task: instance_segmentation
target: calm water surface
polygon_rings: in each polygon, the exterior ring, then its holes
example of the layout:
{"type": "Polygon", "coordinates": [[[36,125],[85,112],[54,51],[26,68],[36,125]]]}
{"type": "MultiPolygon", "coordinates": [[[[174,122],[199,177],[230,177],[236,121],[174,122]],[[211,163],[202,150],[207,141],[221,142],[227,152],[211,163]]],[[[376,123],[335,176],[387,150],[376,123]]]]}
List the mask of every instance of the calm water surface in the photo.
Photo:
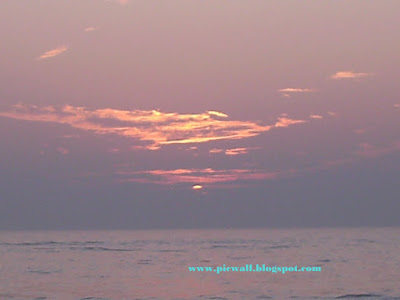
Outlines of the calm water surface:
{"type": "Polygon", "coordinates": [[[12,232],[0,231],[0,299],[236,299],[400,299],[400,228],[365,228],[361,229],[302,229],[214,230],[109,231],[62,231],[12,232]],[[240,266],[248,264],[274,266],[321,266],[322,272],[276,274],[272,273],[228,272],[218,274],[210,272],[194,273],[188,271],[188,266],[223,266],[240,266]]]}

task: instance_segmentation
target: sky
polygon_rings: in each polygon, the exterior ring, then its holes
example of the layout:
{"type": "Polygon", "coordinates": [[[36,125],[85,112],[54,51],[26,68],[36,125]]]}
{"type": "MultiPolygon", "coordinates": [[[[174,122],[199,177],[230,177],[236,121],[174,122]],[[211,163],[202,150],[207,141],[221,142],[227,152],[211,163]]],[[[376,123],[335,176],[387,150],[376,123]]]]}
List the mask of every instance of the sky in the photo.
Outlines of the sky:
{"type": "Polygon", "coordinates": [[[48,0],[28,1],[4,0],[0,3],[0,229],[106,229],[203,228],[400,226],[400,59],[400,40],[398,36],[400,4],[397,0],[308,1],[270,0],[237,1],[149,0],[48,0]]]}

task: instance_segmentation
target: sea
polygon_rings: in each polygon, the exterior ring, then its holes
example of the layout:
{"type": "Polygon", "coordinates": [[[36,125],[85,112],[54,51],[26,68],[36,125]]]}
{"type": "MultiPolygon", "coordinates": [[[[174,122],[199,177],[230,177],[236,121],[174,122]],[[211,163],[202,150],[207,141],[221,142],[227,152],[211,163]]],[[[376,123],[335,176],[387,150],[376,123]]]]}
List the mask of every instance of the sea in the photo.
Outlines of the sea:
{"type": "Polygon", "coordinates": [[[242,229],[173,230],[45,231],[0,231],[0,299],[105,299],[285,299],[400,299],[400,228],[316,228],[312,229],[242,229]],[[195,271],[189,271],[189,267],[207,267],[214,268],[240,267],[246,265],[293,267],[321,267],[319,272],[279,272],[195,271]]]}

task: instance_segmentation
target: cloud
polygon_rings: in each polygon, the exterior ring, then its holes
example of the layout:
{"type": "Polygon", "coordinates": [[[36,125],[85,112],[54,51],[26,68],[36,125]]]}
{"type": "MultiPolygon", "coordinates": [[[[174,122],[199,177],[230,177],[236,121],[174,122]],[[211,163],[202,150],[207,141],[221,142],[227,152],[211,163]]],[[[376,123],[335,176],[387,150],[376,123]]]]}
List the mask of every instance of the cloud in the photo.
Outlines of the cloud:
{"type": "Polygon", "coordinates": [[[315,92],[315,89],[305,88],[285,88],[283,89],[279,89],[278,92],[284,97],[291,97],[292,94],[299,93],[306,93],[315,92]]]}
{"type": "Polygon", "coordinates": [[[323,116],[315,114],[313,114],[309,116],[310,118],[315,119],[322,119],[323,117],[323,116]]]}
{"type": "Polygon", "coordinates": [[[216,111],[207,111],[208,114],[220,117],[227,118],[228,116],[227,114],[216,111]]]}
{"type": "Polygon", "coordinates": [[[46,52],[40,56],[39,55],[38,60],[48,59],[49,58],[57,56],[67,51],[69,49],[65,46],[61,46],[54,49],[50,50],[46,52]]]}
{"type": "Polygon", "coordinates": [[[301,93],[308,92],[312,92],[316,91],[314,89],[306,88],[283,88],[285,89],[280,89],[277,91],[284,93],[301,93]]]}
{"type": "Polygon", "coordinates": [[[215,148],[210,150],[209,149],[209,153],[220,153],[224,152],[224,149],[221,149],[215,148]]]}
{"type": "Polygon", "coordinates": [[[234,148],[223,150],[225,149],[220,149],[216,148],[209,150],[209,153],[215,154],[218,153],[223,153],[226,155],[233,156],[242,154],[246,154],[250,150],[261,149],[258,147],[242,147],[238,148],[234,148]]]}
{"type": "Polygon", "coordinates": [[[369,77],[375,75],[372,73],[358,73],[351,71],[341,71],[337,72],[331,76],[331,79],[361,79],[369,77]]]}
{"type": "Polygon", "coordinates": [[[130,137],[149,142],[156,147],[169,144],[200,143],[214,140],[233,139],[239,139],[257,135],[262,132],[270,130],[271,126],[265,126],[259,125],[254,122],[242,121],[218,120],[214,118],[214,114],[205,113],[197,114],[189,114],[167,113],[151,110],[152,111],[137,110],[131,111],[108,109],[101,109],[90,111],[82,107],[64,106],[62,109],[55,112],[32,106],[31,107],[18,105],[14,112],[0,112],[1,116],[25,120],[51,122],[66,124],[79,129],[95,132],[99,134],[110,133],[130,137]]]}
{"type": "Polygon", "coordinates": [[[277,127],[287,127],[291,125],[302,123],[308,122],[304,120],[296,120],[284,117],[279,117],[278,119],[278,123],[277,121],[274,126],[277,127]]]}
{"type": "Polygon", "coordinates": [[[230,155],[233,156],[241,154],[246,154],[248,151],[248,149],[243,147],[241,148],[239,148],[227,149],[225,152],[226,155],[230,155]]]}
{"type": "Polygon", "coordinates": [[[234,148],[225,150],[225,154],[233,156],[243,154],[247,154],[249,150],[253,150],[260,149],[259,147],[242,147],[240,148],[234,148]]]}
{"type": "Polygon", "coordinates": [[[94,31],[98,29],[97,27],[88,27],[84,29],[84,32],[90,32],[94,31]]]}
{"type": "Polygon", "coordinates": [[[164,170],[135,171],[129,172],[120,171],[116,174],[120,176],[122,182],[134,182],[158,184],[164,185],[189,184],[194,184],[202,186],[206,185],[210,187],[218,183],[230,183],[240,181],[259,181],[279,178],[284,176],[293,175],[296,171],[291,170],[287,171],[281,171],[269,172],[265,170],[236,169],[220,170],[215,170],[211,168],[204,169],[186,169],[164,170]]]}
{"type": "Polygon", "coordinates": [[[65,124],[75,128],[100,134],[113,134],[141,141],[141,145],[134,146],[154,150],[159,149],[162,145],[200,143],[222,140],[234,140],[252,137],[268,131],[275,127],[287,127],[291,125],[306,122],[302,120],[295,120],[284,117],[280,117],[274,125],[262,125],[257,122],[249,121],[230,120],[223,114],[215,111],[195,114],[166,113],[154,110],[120,110],[108,108],[103,109],[89,110],[83,107],[78,107],[67,105],[58,109],[54,107],[41,107],[18,104],[10,111],[0,111],[0,116],[22,120],[65,124]]]}
{"type": "Polygon", "coordinates": [[[360,144],[358,151],[354,152],[348,157],[327,160],[318,163],[313,166],[304,168],[293,168],[284,170],[248,169],[231,169],[217,170],[212,168],[196,169],[182,169],[163,170],[159,169],[155,170],[129,171],[120,170],[115,173],[121,182],[135,182],[148,184],[169,185],[185,185],[206,187],[217,188],[224,188],[245,187],[255,183],[259,183],[270,180],[293,177],[312,172],[313,173],[323,170],[328,170],[334,168],[343,166],[361,159],[368,159],[377,157],[400,151],[400,141],[395,141],[388,145],[382,146],[376,146],[366,143],[360,144]]]}

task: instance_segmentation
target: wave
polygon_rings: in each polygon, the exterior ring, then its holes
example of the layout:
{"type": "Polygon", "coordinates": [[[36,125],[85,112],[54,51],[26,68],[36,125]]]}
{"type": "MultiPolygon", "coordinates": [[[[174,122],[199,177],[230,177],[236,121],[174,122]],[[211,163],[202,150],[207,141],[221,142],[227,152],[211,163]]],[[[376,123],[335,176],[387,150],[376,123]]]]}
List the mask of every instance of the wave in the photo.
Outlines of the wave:
{"type": "Polygon", "coordinates": [[[334,298],[337,299],[352,299],[357,298],[355,299],[362,298],[376,297],[380,298],[382,297],[381,295],[371,294],[345,294],[347,295],[342,295],[334,298]]]}

